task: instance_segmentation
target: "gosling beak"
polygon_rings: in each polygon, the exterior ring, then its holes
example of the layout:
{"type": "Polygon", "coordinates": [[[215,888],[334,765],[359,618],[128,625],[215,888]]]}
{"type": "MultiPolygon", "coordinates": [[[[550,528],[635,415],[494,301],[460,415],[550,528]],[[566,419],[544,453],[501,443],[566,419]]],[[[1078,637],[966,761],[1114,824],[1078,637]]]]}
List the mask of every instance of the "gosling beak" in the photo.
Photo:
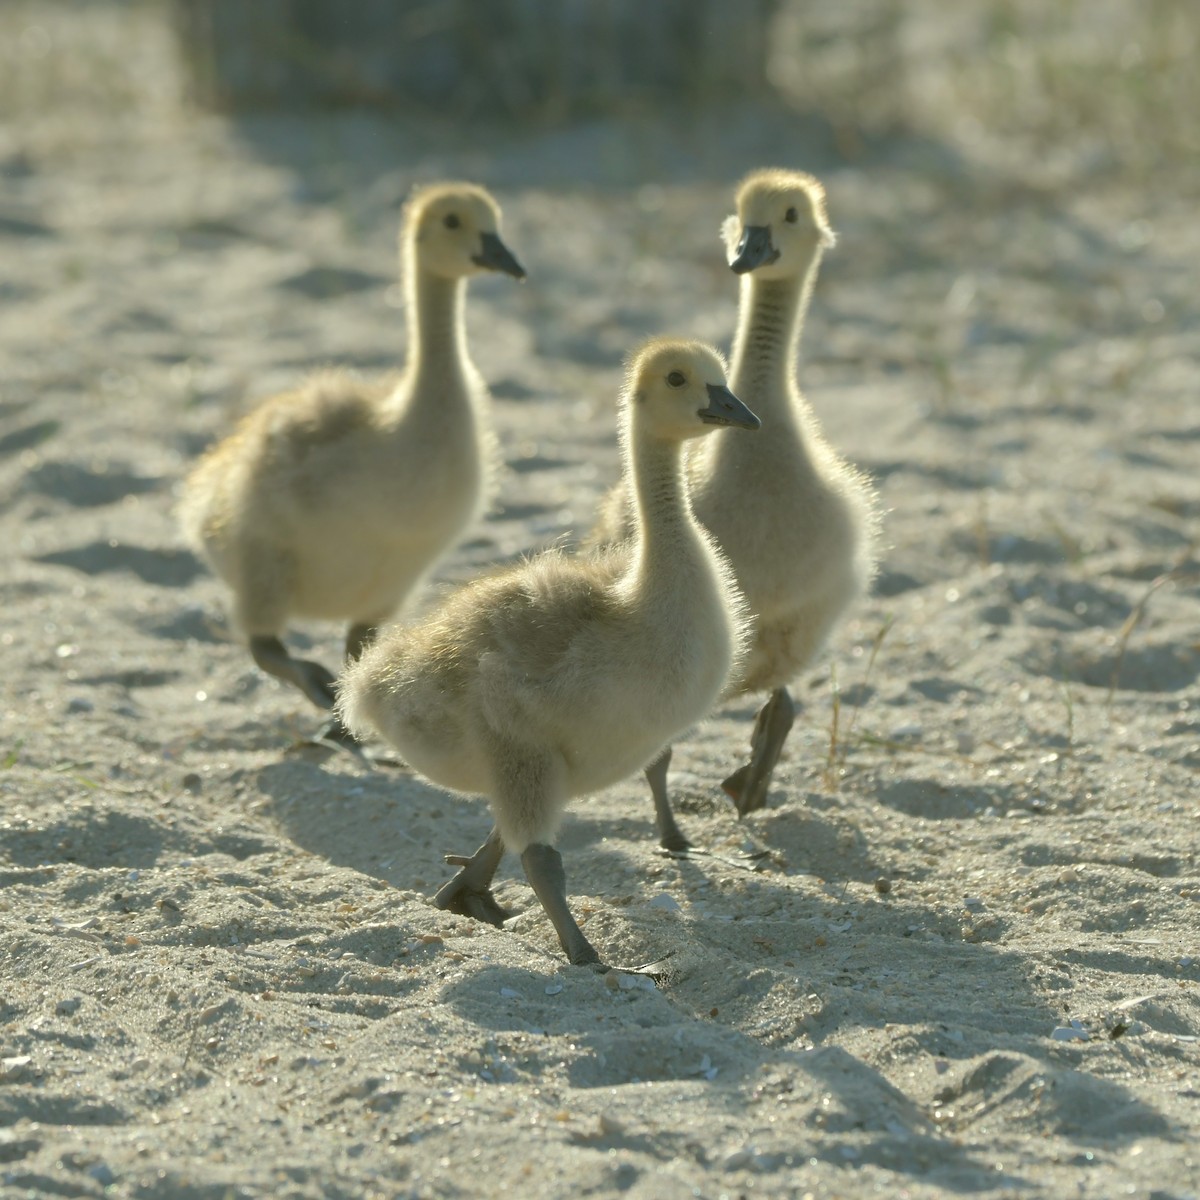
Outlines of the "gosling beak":
{"type": "Polygon", "coordinates": [[[760,266],[772,263],[780,257],[779,251],[773,246],[769,226],[745,226],[738,244],[735,257],[730,264],[731,269],[739,275],[747,273],[760,266]]]}
{"type": "Polygon", "coordinates": [[[724,385],[706,384],[710,404],[698,411],[698,415],[704,423],[713,425],[730,426],[756,431],[761,425],[760,419],[724,385]]]}
{"type": "Polygon", "coordinates": [[[500,271],[522,281],[527,273],[508,248],[495,233],[486,232],[481,235],[482,248],[480,253],[472,257],[472,261],[477,265],[489,270],[500,271]]]}

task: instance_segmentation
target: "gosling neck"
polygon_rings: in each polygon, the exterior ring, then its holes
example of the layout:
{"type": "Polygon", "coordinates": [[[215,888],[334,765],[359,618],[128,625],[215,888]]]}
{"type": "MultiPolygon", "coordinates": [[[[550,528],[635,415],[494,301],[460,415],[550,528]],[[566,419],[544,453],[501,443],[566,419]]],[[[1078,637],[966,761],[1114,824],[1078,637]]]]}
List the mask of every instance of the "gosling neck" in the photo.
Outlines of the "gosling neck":
{"type": "Polygon", "coordinates": [[[417,383],[427,380],[461,379],[468,362],[464,321],[465,278],[447,278],[417,267],[409,273],[407,318],[410,367],[417,383]]]}
{"type": "Polygon", "coordinates": [[[681,442],[655,437],[634,427],[628,438],[627,453],[633,480],[636,537],[633,576],[639,586],[692,589],[689,567],[703,559],[703,536],[692,512],[686,489],[684,451],[681,442]]]}
{"type": "Polygon", "coordinates": [[[793,384],[800,338],[822,252],[818,246],[806,265],[796,275],[777,279],[763,279],[751,273],[742,278],[739,311],[739,326],[733,345],[730,381],[732,390],[748,402],[766,425],[777,428],[782,421],[792,421],[795,415],[792,410],[793,384]]]}

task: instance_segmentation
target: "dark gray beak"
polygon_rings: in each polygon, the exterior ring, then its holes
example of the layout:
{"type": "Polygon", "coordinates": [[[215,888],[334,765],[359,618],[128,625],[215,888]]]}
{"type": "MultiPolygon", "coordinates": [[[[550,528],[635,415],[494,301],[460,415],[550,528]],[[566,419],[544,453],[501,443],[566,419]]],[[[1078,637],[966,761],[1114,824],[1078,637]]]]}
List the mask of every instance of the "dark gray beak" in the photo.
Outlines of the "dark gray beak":
{"type": "Polygon", "coordinates": [[[697,412],[702,421],[707,424],[736,427],[755,431],[761,427],[761,420],[724,385],[706,384],[710,404],[697,412]]]}
{"type": "Polygon", "coordinates": [[[488,232],[482,234],[482,251],[471,259],[474,263],[486,269],[503,272],[522,281],[526,276],[526,272],[497,234],[488,232]]]}
{"type": "Polygon", "coordinates": [[[758,267],[774,262],[780,256],[779,251],[772,244],[769,226],[745,226],[738,244],[735,257],[730,264],[732,270],[739,275],[747,273],[758,267]]]}

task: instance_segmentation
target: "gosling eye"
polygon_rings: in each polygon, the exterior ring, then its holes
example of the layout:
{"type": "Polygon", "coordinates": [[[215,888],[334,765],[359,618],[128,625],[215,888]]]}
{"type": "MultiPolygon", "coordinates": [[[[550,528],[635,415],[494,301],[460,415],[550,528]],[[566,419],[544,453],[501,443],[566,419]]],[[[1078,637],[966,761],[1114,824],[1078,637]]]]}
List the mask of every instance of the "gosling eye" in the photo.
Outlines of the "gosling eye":
{"type": "Polygon", "coordinates": [[[789,207],[785,214],[785,220],[789,223],[796,223],[798,220],[798,212],[795,206],[789,207]]]}
{"type": "Polygon", "coordinates": [[[678,388],[684,386],[686,379],[685,375],[680,371],[676,370],[671,372],[667,377],[668,384],[673,388],[678,388]]]}
{"type": "Polygon", "coordinates": [[[444,226],[449,229],[456,229],[460,227],[461,223],[459,216],[455,213],[448,213],[444,218],[444,226]]]}

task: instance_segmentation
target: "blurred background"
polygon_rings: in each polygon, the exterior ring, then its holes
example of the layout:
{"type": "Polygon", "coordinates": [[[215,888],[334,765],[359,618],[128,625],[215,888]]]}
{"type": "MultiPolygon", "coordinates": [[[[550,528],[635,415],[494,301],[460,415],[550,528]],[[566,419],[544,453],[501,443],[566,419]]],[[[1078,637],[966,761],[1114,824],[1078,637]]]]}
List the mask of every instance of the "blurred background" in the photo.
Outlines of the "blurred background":
{"type": "Polygon", "coordinates": [[[752,104],[780,110],[822,127],[838,157],[853,161],[905,138],[943,155],[1033,171],[1193,171],[1200,146],[1200,73],[1197,69],[1200,12],[1187,0],[982,0],[956,5],[937,0],[845,0],[833,5],[800,0],[254,0],[7,0],[0,8],[0,115],[7,121],[101,109],[117,115],[345,108],[385,111],[391,119],[455,122],[466,139],[477,124],[544,127],[608,117],[626,119],[752,104]]]}

